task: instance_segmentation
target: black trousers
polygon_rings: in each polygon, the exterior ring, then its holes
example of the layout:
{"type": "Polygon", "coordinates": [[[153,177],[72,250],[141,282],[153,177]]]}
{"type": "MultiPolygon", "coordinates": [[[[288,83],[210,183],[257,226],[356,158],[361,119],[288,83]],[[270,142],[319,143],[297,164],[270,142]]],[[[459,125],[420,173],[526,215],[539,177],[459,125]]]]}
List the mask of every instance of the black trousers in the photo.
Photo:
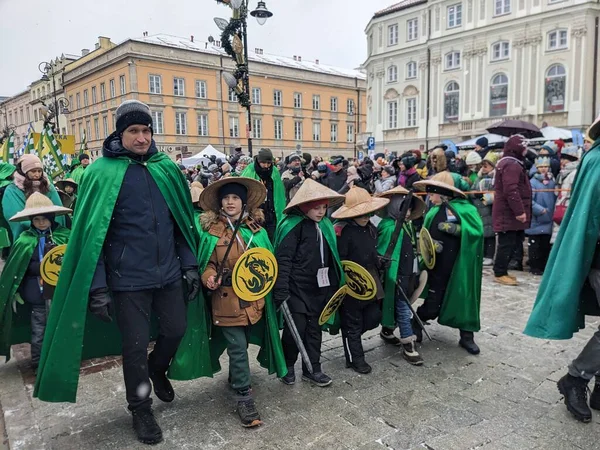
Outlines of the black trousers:
{"type": "MultiPolygon", "coordinates": [[[[322,338],[322,332],[321,327],[318,323],[318,316],[316,316],[300,313],[292,313],[292,316],[306,350],[314,372],[321,372],[321,366],[320,362],[322,338]]],[[[282,345],[287,367],[293,367],[298,359],[299,351],[286,322],[282,335],[282,345]]],[[[304,375],[309,373],[303,361],[302,366],[304,375]]]]}
{"type": "Polygon", "coordinates": [[[530,270],[535,271],[544,271],[547,263],[551,248],[550,239],[551,241],[551,235],[547,234],[542,234],[540,235],[533,235],[529,236],[529,262],[530,270]]]}
{"type": "Polygon", "coordinates": [[[440,267],[436,267],[430,272],[429,285],[429,289],[427,297],[423,304],[417,309],[416,313],[423,322],[436,319],[439,315],[444,298],[446,289],[451,276],[453,267],[448,267],[444,266],[440,267]]]}
{"type": "Polygon", "coordinates": [[[517,250],[519,245],[521,246],[520,256],[522,265],[522,245],[524,238],[524,231],[509,231],[498,233],[498,242],[495,261],[494,264],[494,273],[497,278],[508,274],[508,268],[511,258],[513,258],[513,253],[517,250]]]}
{"type": "Polygon", "coordinates": [[[362,301],[346,296],[340,308],[341,328],[344,347],[344,351],[347,363],[360,364],[365,361],[361,337],[364,332],[378,327],[381,320],[381,310],[376,300],[368,301],[362,301]]]}
{"type": "Polygon", "coordinates": [[[494,259],[496,248],[496,238],[497,237],[494,236],[490,237],[484,238],[484,258],[494,259]]]}
{"type": "Polygon", "coordinates": [[[33,367],[37,368],[40,359],[42,346],[47,322],[47,315],[48,313],[45,305],[33,304],[31,314],[31,362],[33,367]]]}
{"type": "Polygon", "coordinates": [[[166,372],[182,338],[186,329],[186,307],[183,292],[182,281],[177,281],[161,289],[157,289],[127,292],[114,292],[113,296],[115,301],[117,321],[122,338],[123,369],[126,391],[126,396],[130,411],[151,407],[152,402],[150,395],[151,389],[149,379],[149,371],[160,373],[166,372]],[[151,311],[157,316],[159,324],[159,334],[155,344],[154,349],[148,358],[148,348],[150,337],[151,311]]]}

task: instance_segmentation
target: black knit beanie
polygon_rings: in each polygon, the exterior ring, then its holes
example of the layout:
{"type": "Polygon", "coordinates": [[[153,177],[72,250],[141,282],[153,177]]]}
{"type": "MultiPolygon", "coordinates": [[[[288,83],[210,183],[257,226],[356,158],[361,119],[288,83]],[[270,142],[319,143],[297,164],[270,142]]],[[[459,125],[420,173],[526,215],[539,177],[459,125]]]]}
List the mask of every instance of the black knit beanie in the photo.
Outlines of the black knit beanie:
{"type": "Polygon", "coordinates": [[[228,183],[223,186],[219,189],[218,194],[219,202],[222,203],[223,198],[230,194],[236,195],[242,200],[242,204],[247,204],[247,189],[244,185],[237,183],[228,183]]]}
{"type": "Polygon", "coordinates": [[[129,126],[136,125],[141,125],[148,126],[153,134],[151,112],[147,105],[137,100],[126,100],[116,109],[116,130],[119,135],[123,133],[129,126]]]}

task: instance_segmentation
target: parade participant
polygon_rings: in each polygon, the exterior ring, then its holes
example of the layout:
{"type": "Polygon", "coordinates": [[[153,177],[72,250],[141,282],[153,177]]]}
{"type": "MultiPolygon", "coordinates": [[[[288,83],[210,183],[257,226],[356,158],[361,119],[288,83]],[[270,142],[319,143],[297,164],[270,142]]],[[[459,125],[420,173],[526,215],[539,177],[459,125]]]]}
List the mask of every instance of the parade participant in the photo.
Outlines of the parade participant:
{"type": "Polygon", "coordinates": [[[56,223],[55,217],[69,213],[70,209],[53,205],[52,201],[40,193],[34,193],[27,200],[25,209],[12,217],[9,221],[30,221],[30,227],[17,238],[0,276],[0,325],[3,331],[0,335],[0,355],[10,359],[10,346],[24,341],[17,336],[29,335],[31,344],[31,363],[34,370],[38,367],[47,318],[47,303],[52,297],[52,291],[41,281],[40,266],[44,255],[55,246],[67,243],[70,231],[56,223]],[[25,302],[19,302],[17,295],[25,302]]]}
{"type": "MultiPolygon", "coordinates": [[[[186,300],[195,300],[200,288],[200,280],[195,253],[198,248],[198,236],[194,230],[192,205],[187,184],[176,164],[164,153],[159,152],[153,139],[152,120],[149,107],[136,100],[127,100],[116,109],[116,130],[104,141],[103,156],[88,168],[79,189],[78,204],[69,246],[65,256],[48,323],[34,395],[45,401],[75,401],[80,361],[83,355],[96,352],[102,354],[119,354],[119,344],[110,309],[115,305],[117,326],[120,331],[126,395],[138,439],[147,445],[162,441],[162,432],[151,411],[150,379],[157,397],[166,403],[174,400],[174,391],[166,376],[166,372],[186,329],[186,300]],[[158,335],[153,351],[147,355],[152,310],[158,318],[158,335]],[[102,334],[102,340],[88,336],[94,329],[102,334]],[[86,320],[87,298],[92,316],[86,320]]],[[[188,324],[193,327],[203,319],[202,315],[188,316],[188,324]]],[[[206,375],[212,375],[209,363],[206,375]]]]}
{"type": "MultiPolygon", "coordinates": [[[[201,244],[200,264],[203,284],[211,291],[212,316],[211,353],[216,362],[226,347],[229,358],[229,383],[235,394],[238,414],[244,427],[254,427],[262,423],[252,395],[248,350],[248,343],[260,344],[265,356],[259,357],[259,361],[272,372],[276,371],[280,377],[286,375],[286,366],[281,345],[275,307],[270,295],[251,302],[244,301],[237,296],[232,286],[233,269],[244,252],[250,248],[263,248],[272,252],[272,247],[266,231],[260,226],[264,219],[262,211],[258,208],[266,196],[266,189],[259,181],[242,177],[222,180],[211,185],[202,194],[200,200],[201,208],[206,211],[201,217],[203,236],[201,244]],[[239,219],[242,223],[234,239],[233,231],[239,219]],[[246,205],[246,213],[241,217],[243,205],[246,205]],[[231,242],[230,253],[224,259],[231,242]]],[[[184,341],[182,351],[186,349],[184,341]]]]}
{"type": "MultiPolygon", "coordinates": [[[[7,186],[2,197],[2,207],[4,218],[10,218],[25,208],[26,199],[36,191],[48,197],[55,206],[62,206],[62,202],[56,190],[43,170],[42,162],[38,157],[32,154],[25,154],[19,160],[17,164],[16,170],[13,175],[13,183],[7,186]]],[[[21,222],[9,222],[9,228],[12,243],[16,240],[23,231],[29,229],[30,225],[29,221],[21,222]]],[[[58,217],[57,222],[64,227],[65,222],[63,217],[58,217]]]]}
{"type": "Polygon", "coordinates": [[[383,283],[385,296],[382,305],[382,328],[379,336],[387,343],[402,346],[403,357],[412,365],[423,365],[423,359],[416,349],[415,343],[416,337],[411,324],[411,309],[396,286],[397,281],[405,294],[410,298],[413,294],[418,283],[417,234],[412,221],[419,219],[425,214],[426,206],[421,197],[412,196],[405,216],[401,217],[409,191],[401,186],[379,195],[390,200],[383,218],[378,226],[378,239],[377,250],[382,260],[383,283]],[[397,227],[400,227],[394,248],[391,250],[389,262],[385,254],[389,252],[392,239],[397,231],[397,227]],[[394,330],[397,325],[400,333],[400,340],[394,335],[394,330]]]}
{"type": "Polygon", "coordinates": [[[64,207],[74,209],[75,202],[77,197],[76,193],[78,185],[73,179],[69,178],[67,179],[58,181],[55,184],[64,207]]]}
{"type": "MultiPolygon", "coordinates": [[[[569,206],[563,219],[544,274],[531,315],[524,331],[526,335],[543,339],[571,339],[573,335],[585,326],[585,315],[600,316],[600,209],[597,202],[600,197],[600,185],[597,180],[600,175],[600,115],[588,131],[588,136],[595,140],[590,150],[584,154],[574,182],[569,206]]],[[[563,396],[566,407],[578,421],[590,422],[592,418],[590,407],[600,411],[600,357],[600,328],[589,340],[579,355],[569,365],[567,374],[558,381],[558,388],[563,396]],[[596,382],[588,405],[588,383],[596,374],[596,382]]]]}
{"type": "MultiPolygon", "coordinates": [[[[8,163],[0,163],[0,205],[6,189],[13,181],[13,175],[16,169],[16,167],[8,163]]],[[[4,259],[8,254],[8,248],[10,247],[11,243],[9,231],[9,224],[3,213],[2,208],[0,208],[0,248],[2,248],[2,255],[4,259]]]]}
{"type": "MultiPolygon", "coordinates": [[[[278,226],[275,241],[276,257],[279,264],[279,272],[273,293],[275,302],[278,307],[286,300],[313,367],[313,374],[310,374],[304,363],[302,379],[321,387],[331,385],[332,379],[322,372],[320,358],[321,354],[322,332],[318,319],[327,302],[343,282],[343,274],[337,248],[335,233],[332,223],[326,216],[327,207],[338,205],[343,202],[344,197],[312,180],[305,180],[301,188],[284,211],[286,215],[278,226]]],[[[295,384],[294,367],[299,351],[287,324],[282,336],[283,349],[287,367],[287,375],[280,379],[286,384],[295,384]]]]}
{"type": "MultiPolygon", "coordinates": [[[[483,225],[477,210],[467,199],[465,194],[455,186],[463,179],[456,174],[438,174],[430,180],[415,183],[415,188],[426,191],[433,206],[428,212],[425,218],[424,227],[428,229],[433,239],[441,244],[441,252],[437,255],[435,267],[429,271],[429,290],[424,303],[417,309],[417,314],[423,322],[437,318],[439,323],[460,330],[460,338],[459,345],[472,354],[479,354],[480,350],[474,340],[474,333],[480,330],[480,308],[483,252],[483,225]]],[[[422,340],[422,330],[413,322],[416,334],[418,343],[422,340]]]]}
{"type": "Polygon", "coordinates": [[[336,233],[338,250],[341,261],[347,260],[355,262],[368,271],[376,282],[376,291],[372,300],[358,300],[347,294],[339,310],[341,322],[342,337],[346,362],[346,367],[351,368],[360,374],[369,374],[373,368],[366,362],[361,339],[362,334],[379,326],[381,315],[379,301],[383,299],[383,287],[378,275],[379,261],[377,250],[377,228],[369,221],[372,214],[383,208],[389,203],[388,199],[371,197],[366,190],[358,187],[352,187],[346,195],[344,203],[331,217],[336,220],[334,228],[336,233]]]}
{"type": "Polygon", "coordinates": [[[262,182],[265,186],[267,190],[267,194],[266,199],[260,207],[263,211],[265,215],[265,221],[264,226],[271,240],[273,240],[278,222],[283,218],[283,213],[286,203],[285,188],[278,171],[273,165],[273,155],[270,149],[266,148],[261,148],[253,163],[248,166],[240,176],[254,179],[262,182]]]}
{"type": "Polygon", "coordinates": [[[196,181],[191,183],[190,192],[193,207],[194,219],[194,224],[200,232],[201,229],[200,224],[200,216],[203,212],[199,202],[202,193],[204,189],[201,183],[196,181]]]}
{"type": "Polygon", "coordinates": [[[297,192],[305,178],[301,165],[302,161],[301,157],[294,153],[288,157],[288,161],[287,170],[284,171],[281,176],[285,189],[287,203],[291,200],[297,192]]]}
{"type": "Polygon", "coordinates": [[[77,183],[79,184],[83,175],[84,171],[86,170],[90,163],[90,159],[89,155],[85,154],[80,154],[78,158],[80,165],[73,170],[71,174],[71,178],[77,183]]]}

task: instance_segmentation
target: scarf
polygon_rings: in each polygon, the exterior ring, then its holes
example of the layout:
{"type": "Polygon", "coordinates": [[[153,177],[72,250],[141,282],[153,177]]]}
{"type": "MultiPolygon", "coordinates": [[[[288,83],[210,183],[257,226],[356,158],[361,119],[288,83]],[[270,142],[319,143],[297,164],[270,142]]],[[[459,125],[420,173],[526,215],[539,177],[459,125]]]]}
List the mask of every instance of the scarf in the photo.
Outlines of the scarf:
{"type": "MultiPolygon", "coordinates": [[[[25,186],[26,176],[22,175],[17,171],[15,171],[13,175],[14,182],[17,187],[22,191],[25,191],[25,186]]],[[[32,181],[32,185],[34,190],[34,192],[40,192],[41,180],[36,180],[38,181],[32,181]]],[[[45,172],[43,172],[42,177],[47,180],[47,176],[45,172]]]]}
{"type": "Polygon", "coordinates": [[[417,171],[415,167],[411,167],[411,168],[405,171],[401,172],[398,178],[398,185],[405,187],[406,187],[406,183],[409,177],[416,173],[417,173],[417,171]]]}

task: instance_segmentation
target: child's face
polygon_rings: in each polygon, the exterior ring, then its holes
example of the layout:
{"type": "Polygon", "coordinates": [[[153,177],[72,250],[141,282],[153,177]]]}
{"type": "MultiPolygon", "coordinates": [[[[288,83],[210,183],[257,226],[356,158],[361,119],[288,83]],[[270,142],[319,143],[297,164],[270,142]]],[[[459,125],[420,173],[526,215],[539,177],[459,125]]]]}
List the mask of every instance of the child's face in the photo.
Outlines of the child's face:
{"type": "Polygon", "coordinates": [[[434,193],[430,193],[429,196],[431,203],[433,203],[435,205],[441,205],[442,203],[442,199],[440,194],[434,193]]]}
{"type": "Polygon", "coordinates": [[[32,219],[32,223],[34,227],[40,231],[45,231],[50,228],[51,224],[50,220],[43,216],[36,216],[32,219]]]}
{"type": "Polygon", "coordinates": [[[545,166],[541,167],[538,167],[538,173],[539,173],[543,175],[547,174],[549,171],[549,167],[545,166]]]}
{"type": "Polygon", "coordinates": [[[482,170],[483,174],[487,174],[489,173],[493,170],[493,166],[489,163],[486,161],[484,161],[482,166],[482,170]]]}
{"type": "Polygon", "coordinates": [[[222,208],[229,217],[236,218],[241,214],[242,206],[242,200],[237,195],[233,194],[227,194],[222,200],[222,208]]]}
{"type": "Polygon", "coordinates": [[[68,185],[66,185],[65,188],[65,192],[68,194],[72,194],[74,192],[74,188],[72,186],[68,185]]]}
{"type": "Polygon", "coordinates": [[[370,219],[370,215],[367,215],[355,218],[354,219],[354,220],[359,226],[364,227],[368,224],[370,219]]]}
{"type": "Polygon", "coordinates": [[[319,222],[325,217],[327,210],[327,204],[323,204],[309,210],[306,214],[307,217],[314,221],[318,223],[319,222]]]}

